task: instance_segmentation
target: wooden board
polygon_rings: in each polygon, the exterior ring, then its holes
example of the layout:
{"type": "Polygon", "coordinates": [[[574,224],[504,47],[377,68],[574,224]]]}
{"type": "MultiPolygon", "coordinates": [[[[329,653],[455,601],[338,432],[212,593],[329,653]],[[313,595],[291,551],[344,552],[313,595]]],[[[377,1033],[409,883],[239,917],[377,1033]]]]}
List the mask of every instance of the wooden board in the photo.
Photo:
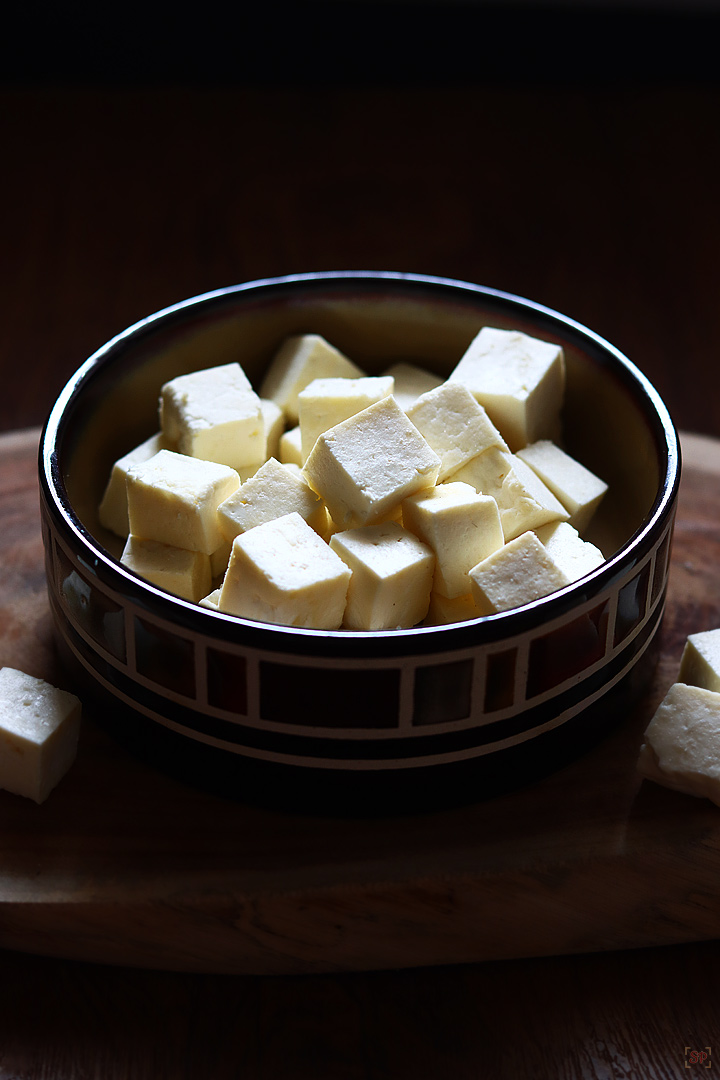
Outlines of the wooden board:
{"type": "MultiPolygon", "coordinates": [[[[700,437],[683,437],[685,463],[661,658],[652,692],[625,725],[582,760],[526,790],[474,806],[394,820],[334,820],[273,812],[223,801],[182,786],[132,758],[86,718],[76,764],[43,806],[0,791],[0,947],[60,957],[178,970],[238,973],[293,973],[364,970],[546,955],[702,940],[720,936],[720,808],[639,780],[634,762],[645,725],[675,676],[686,634],[720,625],[720,444],[700,437]]],[[[0,663],[67,685],[55,656],[45,588],[36,481],[37,430],[0,436],[0,663]]]]}

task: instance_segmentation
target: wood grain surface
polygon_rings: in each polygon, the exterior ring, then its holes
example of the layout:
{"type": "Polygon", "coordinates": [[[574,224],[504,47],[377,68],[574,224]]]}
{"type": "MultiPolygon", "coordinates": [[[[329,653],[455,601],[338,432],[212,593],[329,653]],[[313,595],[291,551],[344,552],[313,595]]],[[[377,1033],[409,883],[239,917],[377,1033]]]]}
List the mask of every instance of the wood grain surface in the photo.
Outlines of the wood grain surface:
{"type": "MultiPolygon", "coordinates": [[[[685,462],[661,657],[653,690],[623,728],[580,761],[528,789],[489,802],[435,814],[377,821],[299,816],[231,803],[182,786],[131,757],[86,716],[76,765],[42,806],[0,791],[0,946],[45,955],[153,968],[203,972],[277,974],[393,969],[667,944],[714,938],[720,929],[720,809],[639,780],[634,765],[644,725],[675,676],[686,633],[720,624],[720,582],[714,572],[720,553],[718,445],[712,439],[685,436],[685,462]]],[[[0,511],[4,525],[0,543],[0,661],[66,686],[54,656],[39,534],[35,466],[38,431],[30,430],[0,437],[0,511]]]]}

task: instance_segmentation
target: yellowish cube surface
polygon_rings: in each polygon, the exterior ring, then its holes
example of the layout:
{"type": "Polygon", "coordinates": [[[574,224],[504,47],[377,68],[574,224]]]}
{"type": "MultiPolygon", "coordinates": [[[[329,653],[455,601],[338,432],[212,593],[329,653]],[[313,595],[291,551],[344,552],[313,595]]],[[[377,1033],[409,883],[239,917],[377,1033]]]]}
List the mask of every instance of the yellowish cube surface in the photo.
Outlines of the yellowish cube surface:
{"type": "Polygon", "coordinates": [[[323,502],[302,477],[287,466],[272,458],[258,469],[254,476],[246,481],[224,501],[218,507],[221,528],[226,538],[231,541],[238,535],[256,526],[294,512],[298,513],[320,534],[327,528],[327,511],[323,502]]]}
{"type": "Polygon", "coordinates": [[[466,387],[460,383],[445,382],[440,386],[422,395],[407,411],[408,416],[442,461],[437,481],[441,482],[466,464],[483,451],[491,447],[504,451],[508,450],[506,443],[484,409],[466,387]]]}
{"type": "Polygon", "coordinates": [[[211,558],[204,552],[181,549],[155,540],[138,539],[131,534],[128,538],[121,556],[122,564],[154,585],[178,596],[196,603],[209,591],[212,583],[211,558]]]}
{"type": "Polygon", "coordinates": [[[283,411],[278,404],[271,400],[260,398],[260,404],[263,421],[265,445],[262,459],[263,461],[272,457],[278,457],[280,440],[285,431],[285,419],[283,411]]]}
{"type": "Polygon", "coordinates": [[[565,386],[565,359],[561,346],[516,331],[485,326],[476,336],[449,377],[450,381],[463,382],[483,406],[513,452],[544,437],[559,442],[565,386]]]}
{"type": "Polygon", "coordinates": [[[102,525],[119,536],[126,538],[129,532],[126,485],[128,470],[134,465],[148,460],[162,449],[169,449],[165,438],[159,431],[113,463],[110,476],[99,507],[99,518],[102,525]]]}
{"type": "Polygon", "coordinates": [[[637,764],[639,772],[645,777],[665,786],[693,796],[706,797],[720,806],[720,693],[679,682],[672,685],[645,732],[637,764]]]}
{"type": "Polygon", "coordinates": [[[569,517],[568,512],[556,497],[531,468],[515,454],[512,459],[512,468],[504,477],[500,491],[496,493],[505,540],[509,541],[529,530],[534,530],[553,521],[566,521],[569,517]]]}
{"type": "Polygon", "coordinates": [[[304,463],[304,458],[302,450],[302,434],[299,424],[283,432],[280,437],[278,451],[278,459],[284,464],[294,464],[301,468],[304,463]]]}
{"type": "Polygon", "coordinates": [[[46,682],[9,667],[0,669],[0,788],[42,804],[76,759],[82,705],[77,697],[46,682]]]}
{"type": "Polygon", "coordinates": [[[688,635],[681,659],[678,681],[707,689],[716,692],[720,692],[720,629],[713,629],[688,635]]]}
{"type": "Polygon", "coordinates": [[[479,617],[481,613],[477,606],[471,593],[452,598],[445,597],[441,594],[433,590],[431,594],[429,607],[426,621],[428,625],[444,625],[452,623],[465,621],[479,617]]]}
{"type": "Polygon", "coordinates": [[[447,477],[447,481],[468,483],[479,493],[491,495],[497,500],[501,492],[505,479],[512,470],[514,457],[511,453],[496,446],[492,446],[473,457],[467,463],[447,477]]]}
{"type": "Polygon", "coordinates": [[[536,535],[529,531],[506,544],[470,570],[469,574],[472,595],[481,614],[486,615],[522,606],[570,584],[568,577],[553,559],[536,535]]]}
{"type": "Polygon", "coordinates": [[[562,504],[568,512],[570,524],[581,534],[586,531],[607,490],[607,484],[592,472],[550,440],[540,440],[518,451],[516,455],[529,465],[562,504]]]}
{"type": "Polygon", "coordinates": [[[346,628],[357,630],[382,630],[412,627],[421,621],[427,613],[435,563],[434,552],[414,535],[392,521],[383,524],[348,530],[333,535],[329,544],[352,571],[343,623],[346,628]]]}
{"type": "Polygon", "coordinates": [[[174,547],[211,554],[221,547],[226,538],[220,527],[218,506],[236,490],[240,482],[237,472],[227,466],[162,449],[154,457],[130,468],[127,480],[128,508],[130,531],[137,538],[156,540],[174,547]]]}
{"type": "Polygon", "coordinates": [[[237,470],[260,464],[266,457],[265,419],[260,398],[251,386],[239,363],[231,363],[179,376],[162,386],[160,401],[161,430],[179,452],[194,457],[227,465],[237,470]]]}
{"type": "Polygon", "coordinates": [[[381,377],[364,376],[357,378],[331,378],[315,379],[301,391],[298,397],[298,410],[301,433],[301,449],[303,460],[307,459],[319,435],[393,393],[394,382],[391,376],[381,377]]]}
{"type": "Polygon", "coordinates": [[[283,410],[288,422],[292,425],[298,424],[298,395],[313,379],[333,377],[353,378],[365,375],[362,369],[320,335],[309,333],[287,337],[275,354],[260,386],[260,396],[275,401],[283,410]]]}
{"type": "Polygon", "coordinates": [[[479,495],[470,485],[454,482],[442,484],[409,497],[402,503],[403,525],[431,547],[436,556],[436,563],[433,590],[450,598],[459,597],[472,591],[468,574],[471,568],[502,546],[504,541],[497,503],[491,496],[479,495]]]}
{"type": "Polygon", "coordinates": [[[535,530],[536,534],[552,557],[572,582],[578,580],[603,564],[605,560],[602,551],[590,542],[584,540],[569,522],[553,522],[535,530]]]}
{"type": "Polygon", "coordinates": [[[298,513],[291,514],[260,525],[236,537],[219,598],[219,611],[259,621],[296,627],[337,630],[342,624],[351,572],[344,562],[317,534],[298,513]]]}
{"type": "Polygon", "coordinates": [[[320,435],[304,466],[304,474],[310,484],[324,499],[336,527],[345,528],[377,523],[391,518],[402,500],[417,491],[435,484],[441,461],[392,397],[387,397],[320,435]]]}
{"type": "Polygon", "coordinates": [[[394,381],[394,389],[393,394],[399,406],[405,411],[423,394],[441,385],[444,380],[439,376],[417,365],[405,362],[399,362],[389,366],[382,374],[391,376],[394,381]]]}

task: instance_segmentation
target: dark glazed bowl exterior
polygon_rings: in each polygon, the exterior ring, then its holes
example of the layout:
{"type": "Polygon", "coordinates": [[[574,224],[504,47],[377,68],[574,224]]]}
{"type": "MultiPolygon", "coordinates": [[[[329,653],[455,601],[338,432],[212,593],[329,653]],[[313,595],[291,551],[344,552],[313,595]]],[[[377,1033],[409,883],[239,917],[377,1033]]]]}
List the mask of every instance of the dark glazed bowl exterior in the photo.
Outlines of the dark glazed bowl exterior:
{"type": "Polygon", "coordinates": [[[662,616],[680,471],[678,438],[664,404],[643,375],[611,345],[570,319],[516,296],[453,280],[393,273],[337,272],[261,280],[209,293],[161,311],[111,340],[82,366],[61,393],[43,431],[39,461],[42,519],[49,594],[61,652],[97,717],[134,750],[182,779],[240,799],[325,811],[395,812],[489,796],[535,779],[577,756],[626,713],[647,681],[662,616]],[[118,541],[100,528],[96,510],[112,461],[157,429],[157,395],[163,382],[177,373],[238,359],[257,386],[270,357],[287,333],[319,332],[372,374],[401,359],[419,363],[446,377],[482,324],[516,328],[564,345],[568,370],[565,439],[569,451],[609,482],[610,490],[591,535],[607,556],[606,563],[581,581],[520,609],[463,623],[388,632],[313,631],[257,623],[201,608],[155,588],[120,565],[118,541]]]}

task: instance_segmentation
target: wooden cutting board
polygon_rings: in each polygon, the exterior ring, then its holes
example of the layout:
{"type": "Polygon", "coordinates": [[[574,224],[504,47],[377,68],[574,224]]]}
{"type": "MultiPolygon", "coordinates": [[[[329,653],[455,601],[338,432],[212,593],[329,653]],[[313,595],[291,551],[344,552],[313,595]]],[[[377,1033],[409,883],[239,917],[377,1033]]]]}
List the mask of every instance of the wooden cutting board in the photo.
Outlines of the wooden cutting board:
{"type": "MultiPolygon", "coordinates": [[[[581,952],[702,940],[720,936],[720,807],[639,780],[634,767],[643,729],[677,673],[686,634],[720,625],[720,443],[694,435],[682,438],[685,461],[661,658],[652,690],[624,727],[576,764],[522,791],[474,806],[393,820],[337,820],[293,815],[225,802],[181,785],[132,758],[86,717],[75,766],[42,806],[0,791],[0,947],[67,958],[190,971],[267,974],[365,970],[581,952]]],[[[54,652],[45,587],[36,480],[37,429],[0,436],[0,662],[67,686],[54,652]]]]}

